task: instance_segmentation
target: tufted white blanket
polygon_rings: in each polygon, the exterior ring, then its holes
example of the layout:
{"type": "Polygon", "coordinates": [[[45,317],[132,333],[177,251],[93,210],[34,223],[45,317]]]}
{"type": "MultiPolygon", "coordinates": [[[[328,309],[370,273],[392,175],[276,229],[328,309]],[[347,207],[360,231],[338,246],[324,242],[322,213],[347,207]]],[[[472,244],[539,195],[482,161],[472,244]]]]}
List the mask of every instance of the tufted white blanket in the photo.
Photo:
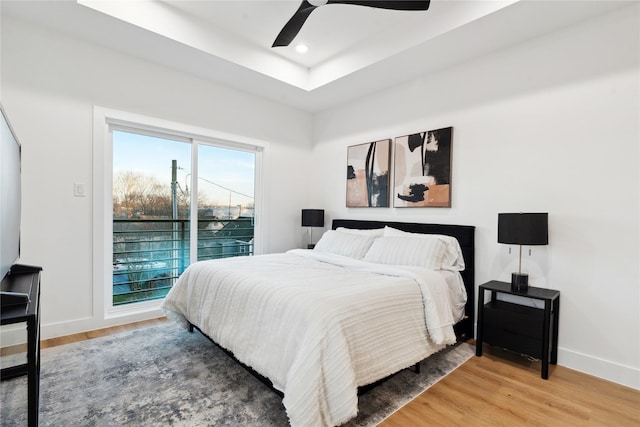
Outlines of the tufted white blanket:
{"type": "Polygon", "coordinates": [[[182,275],[165,299],[163,308],[168,316],[185,326],[190,321],[221,346],[232,352],[236,358],[271,380],[274,386],[284,393],[283,403],[292,426],[332,426],[342,424],[357,414],[357,387],[368,384],[416,363],[456,340],[452,325],[460,319],[466,297],[462,281],[452,290],[439,272],[418,268],[377,265],[336,255],[307,250],[295,250],[285,253],[204,261],[193,264],[182,275]]]}

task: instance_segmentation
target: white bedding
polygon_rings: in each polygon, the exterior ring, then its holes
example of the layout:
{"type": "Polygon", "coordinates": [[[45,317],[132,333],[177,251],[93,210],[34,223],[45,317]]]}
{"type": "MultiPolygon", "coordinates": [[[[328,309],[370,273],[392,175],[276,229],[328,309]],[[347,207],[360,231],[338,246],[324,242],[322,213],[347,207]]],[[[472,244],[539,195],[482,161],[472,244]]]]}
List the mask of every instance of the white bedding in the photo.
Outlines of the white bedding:
{"type": "Polygon", "coordinates": [[[466,296],[461,278],[454,272],[441,273],[420,268],[372,264],[333,254],[307,250],[294,250],[286,253],[205,261],[194,264],[185,271],[165,299],[163,307],[168,316],[185,326],[189,321],[223,347],[233,352],[236,358],[271,380],[274,386],[284,393],[283,403],[292,426],[330,426],[342,424],[357,414],[357,387],[368,384],[416,363],[456,340],[452,325],[462,318],[466,296]]]}

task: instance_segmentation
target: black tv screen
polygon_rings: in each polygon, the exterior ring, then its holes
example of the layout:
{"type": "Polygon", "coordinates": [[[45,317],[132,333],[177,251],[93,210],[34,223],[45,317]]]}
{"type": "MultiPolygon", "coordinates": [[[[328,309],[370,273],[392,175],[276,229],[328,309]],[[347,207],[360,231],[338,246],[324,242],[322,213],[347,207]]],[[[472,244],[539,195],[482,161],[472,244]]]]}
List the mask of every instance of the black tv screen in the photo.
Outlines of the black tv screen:
{"type": "Polygon", "coordinates": [[[4,278],[12,266],[18,259],[20,255],[20,232],[21,210],[21,147],[7,119],[4,108],[0,105],[2,116],[0,139],[0,264],[0,278],[4,278]]]}

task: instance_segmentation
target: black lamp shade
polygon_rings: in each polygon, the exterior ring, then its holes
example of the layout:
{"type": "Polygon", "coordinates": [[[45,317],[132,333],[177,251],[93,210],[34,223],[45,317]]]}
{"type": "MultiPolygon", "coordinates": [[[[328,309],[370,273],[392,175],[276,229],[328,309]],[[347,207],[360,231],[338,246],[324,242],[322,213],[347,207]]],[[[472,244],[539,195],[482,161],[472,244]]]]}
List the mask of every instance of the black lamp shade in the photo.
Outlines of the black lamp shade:
{"type": "Polygon", "coordinates": [[[548,245],[548,213],[498,213],[498,243],[524,245],[548,245]]]}
{"type": "Polygon", "coordinates": [[[324,209],[302,209],[302,226],[311,227],[324,227],[324,209]]]}

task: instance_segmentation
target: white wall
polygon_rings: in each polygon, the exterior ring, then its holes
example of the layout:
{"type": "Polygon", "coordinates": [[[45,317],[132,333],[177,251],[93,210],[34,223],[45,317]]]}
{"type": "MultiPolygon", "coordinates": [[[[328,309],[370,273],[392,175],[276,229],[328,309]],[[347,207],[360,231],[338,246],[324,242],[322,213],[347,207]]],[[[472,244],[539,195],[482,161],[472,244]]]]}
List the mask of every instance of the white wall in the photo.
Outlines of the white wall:
{"type": "Polygon", "coordinates": [[[640,356],[639,145],[640,137],[639,36],[638,3],[617,12],[417,80],[316,115],[313,153],[316,181],[326,183],[317,196],[330,218],[342,217],[467,224],[476,226],[476,285],[492,279],[510,281],[510,273],[517,270],[517,250],[510,256],[506,245],[497,244],[497,213],[522,211],[549,212],[551,242],[545,247],[533,247],[533,257],[523,257],[523,270],[531,272],[530,284],[561,290],[559,364],[640,389],[640,356]],[[448,126],[453,126],[452,208],[368,208],[345,209],[346,146],[448,126]]]}
{"type": "Polygon", "coordinates": [[[304,236],[299,226],[300,209],[307,206],[310,198],[304,178],[310,154],[312,117],[308,114],[243,93],[209,83],[173,70],[127,56],[16,20],[4,14],[2,24],[2,102],[23,147],[23,209],[21,262],[43,266],[42,285],[42,335],[46,338],[99,328],[149,316],[127,317],[105,321],[93,310],[92,261],[92,193],[83,198],[73,197],[73,182],[82,182],[91,190],[94,177],[92,169],[93,119],[94,105],[266,141],[265,159],[266,251],[281,251],[299,246],[304,236]]]}

